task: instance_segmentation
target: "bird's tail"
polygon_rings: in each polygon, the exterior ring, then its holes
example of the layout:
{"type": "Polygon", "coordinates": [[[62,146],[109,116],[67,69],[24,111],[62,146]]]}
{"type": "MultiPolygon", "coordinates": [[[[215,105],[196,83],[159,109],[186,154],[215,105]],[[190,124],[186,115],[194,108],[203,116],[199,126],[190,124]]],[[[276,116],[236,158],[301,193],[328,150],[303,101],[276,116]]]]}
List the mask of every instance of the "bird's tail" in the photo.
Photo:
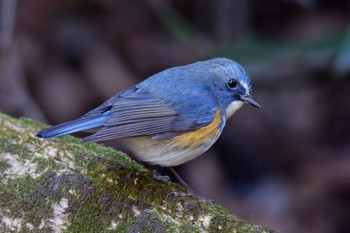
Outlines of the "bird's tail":
{"type": "Polygon", "coordinates": [[[36,134],[37,137],[48,139],[49,138],[53,138],[73,133],[92,129],[101,127],[104,123],[108,117],[108,114],[102,114],[104,115],[99,115],[84,117],[79,118],[75,120],[64,123],[54,126],[51,127],[41,131],[36,134]]]}

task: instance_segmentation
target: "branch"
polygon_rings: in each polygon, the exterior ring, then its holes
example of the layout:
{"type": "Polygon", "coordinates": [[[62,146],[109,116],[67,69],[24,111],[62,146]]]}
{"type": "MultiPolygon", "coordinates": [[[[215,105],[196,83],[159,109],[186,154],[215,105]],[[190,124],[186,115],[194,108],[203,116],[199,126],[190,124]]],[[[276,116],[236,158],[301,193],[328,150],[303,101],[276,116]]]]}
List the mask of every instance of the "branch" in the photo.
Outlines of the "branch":
{"type": "Polygon", "coordinates": [[[17,120],[0,113],[0,232],[25,232],[29,231],[60,232],[192,232],[275,232],[270,229],[255,225],[239,219],[221,207],[215,204],[211,204],[188,197],[182,197],[166,196],[171,191],[184,191],[182,187],[172,183],[155,180],[143,167],[132,160],[125,154],[96,144],[81,145],[79,139],[69,136],[47,141],[35,138],[34,133],[45,126],[25,118],[17,120]]]}

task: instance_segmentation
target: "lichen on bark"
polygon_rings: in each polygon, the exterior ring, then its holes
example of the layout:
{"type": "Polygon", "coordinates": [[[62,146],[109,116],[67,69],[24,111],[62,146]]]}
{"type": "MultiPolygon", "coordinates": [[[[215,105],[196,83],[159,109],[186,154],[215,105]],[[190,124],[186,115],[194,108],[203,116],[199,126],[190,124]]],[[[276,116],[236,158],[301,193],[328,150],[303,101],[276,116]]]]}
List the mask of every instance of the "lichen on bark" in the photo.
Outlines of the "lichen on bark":
{"type": "Polygon", "coordinates": [[[30,231],[41,232],[238,232],[274,232],[274,231],[239,219],[223,208],[215,204],[211,204],[188,197],[177,197],[166,194],[175,191],[184,191],[182,187],[173,183],[154,179],[145,168],[131,159],[124,153],[96,144],[81,145],[79,139],[69,136],[51,140],[43,140],[35,137],[35,132],[46,126],[42,124],[25,118],[15,119],[0,113],[0,232],[26,232],[30,231]]]}

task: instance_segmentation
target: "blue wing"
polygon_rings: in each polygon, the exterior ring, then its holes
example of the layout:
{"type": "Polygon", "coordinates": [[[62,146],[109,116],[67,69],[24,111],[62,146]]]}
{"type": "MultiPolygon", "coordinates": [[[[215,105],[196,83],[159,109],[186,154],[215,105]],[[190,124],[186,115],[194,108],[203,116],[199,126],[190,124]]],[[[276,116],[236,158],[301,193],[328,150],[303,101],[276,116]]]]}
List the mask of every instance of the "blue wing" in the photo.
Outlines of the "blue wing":
{"type": "MultiPolygon", "coordinates": [[[[82,142],[94,142],[120,138],[142,136],[151,136],[155,139],[161,139],[170,138],[202,127],[209,124],[214,117],[215,109],[209,114],[198,115],[198,111],[182,111],[182,108],[175,108],[165,103],[161,98],[156,98],[146,91],[136,86],[126,90],[112,98],[104,104],[102,108],[110,107],[110,114],[99,131],[94,134],[84,138],[82,142]]],[[[86,115],[90,114],[94,115],[96,110],[94,110],[86,115]]],[[[177,102],[175,99],[172,103],[177,102]]],[[[180,106],[180,102],[179,104],[174,106],[180,106]]]]}
{"type": "Polygon", "coordinates": [[[178,96],[169,103],[169,99],[165,98],[156,97],[138,86],[134,86],[118,94],[99,106],[78,119],[55,126],[36,133],[38,137],[47,138],[51,138],[82,131],[97,129],[97,132],[84,138],[82,142],[94,142],[126,137],[145,136],[151,136],[155,139],[162,139],[169,138],[180,135],[189,131],[197,129],[207,125],[213,120],[216,108],[210,108],[211,105],[204,102],[196,95],[187,94],[185,98],[178,96]]]}

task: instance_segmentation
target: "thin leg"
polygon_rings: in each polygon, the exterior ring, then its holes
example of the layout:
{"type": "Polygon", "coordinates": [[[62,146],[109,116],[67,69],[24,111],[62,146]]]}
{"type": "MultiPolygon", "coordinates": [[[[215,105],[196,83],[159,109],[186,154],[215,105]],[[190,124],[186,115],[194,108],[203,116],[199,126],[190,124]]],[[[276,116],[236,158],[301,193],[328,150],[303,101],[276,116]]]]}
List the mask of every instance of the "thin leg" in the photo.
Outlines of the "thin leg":
{"type": "Polygon", "coordinates": [[[170,167],[168,167],[169,169],[180,183],[186,188],[187,192],[187,193],[178,192],[174,192],[170,193],[171,195],[178,196],[191,196],[200,200],[203,200],[212,204],[213,200],[202,197],[195,193],[189,186],[180,176],[175,170],[174,168],[170,167]]]}
{"type": "Polygon", "coordinates": [[[175,170],[174,168],[170,167],[168,167],[168,168],[176,178],[186,189],[189,195],[190,193],[190,195],[194,194],[194,192],[189,186],[180,176],[175,170]]]}

